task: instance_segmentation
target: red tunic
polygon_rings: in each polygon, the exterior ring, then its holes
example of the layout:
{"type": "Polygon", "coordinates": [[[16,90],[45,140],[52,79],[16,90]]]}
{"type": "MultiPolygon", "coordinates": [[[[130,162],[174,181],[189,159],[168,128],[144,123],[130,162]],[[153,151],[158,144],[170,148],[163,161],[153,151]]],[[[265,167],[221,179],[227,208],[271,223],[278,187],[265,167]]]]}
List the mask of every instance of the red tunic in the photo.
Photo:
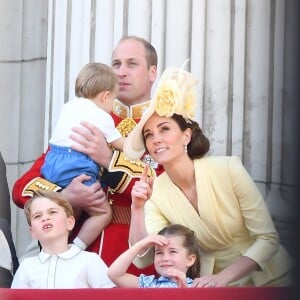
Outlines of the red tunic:
{"type": "MultiPolygon", "coordinates": [[[[108,189],[108,198],[112,206],[113,212],[113,218],[111,223],[106,227],[102,233],[86,250],[98,253],[108,266],[122,253],[128,248],[128,239],[130,218],[131,196],[131,190],[135,181],[139,179],[144,166],[144,162],[133,162],[125,159],[122,152],[115,151],[109,170],[109,174],[119,179],[113,187],[108,189]]],[[[32,191],[41,188],[45,188],[56,191],[61,188],[41,178],[40,170],[45,158],[44,152],[34,163],[30,169],[20,178],[15,182],[12,192],[12,198],[14,202],[18,207],[23,208],[24,204],[32,195],[32,191]]],[[[147,102],[129,107],[123,105],[120,101],[116,100],[114,105],[114,109],[112,116],[116,125],[123,136],[127,136],[139,120],[144,110],[150,104],[147,102]]],[[[138,269],[132,264],[127,272],[137,275],[141,273],[148,275],[155,274],[153,266],[143,269],[138,269]]],[[[80,228],[81,224],[79,221],[75,226],[74,233],[76,234],[80,228]]],[[[163,171],[159,165],[155,170],[157,175],[163,171]]]]}

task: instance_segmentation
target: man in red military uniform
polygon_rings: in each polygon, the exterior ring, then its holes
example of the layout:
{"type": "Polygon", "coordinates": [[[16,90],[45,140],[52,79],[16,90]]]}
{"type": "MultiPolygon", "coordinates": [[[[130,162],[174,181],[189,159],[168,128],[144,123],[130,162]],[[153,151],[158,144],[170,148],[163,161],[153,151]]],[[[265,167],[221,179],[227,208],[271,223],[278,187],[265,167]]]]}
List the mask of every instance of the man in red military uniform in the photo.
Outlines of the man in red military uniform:
{"type": "MultiPolygon", "coordinates": [[[[75,129],[73,138],[78,144],[73,148],[90,156],[98,163],[105,168],[103,176],[104,181],[109,182],[110,186],[107,191],[103,191],[99,182],[87,187],[82,182],[87,179],[85,174],[81,175],[73,180],[62,192],[65,198],[69,200],[73,207],[89,207],[93,209],[103,201],[109,201],[113,211],[113,218],[111,223],[106,227],[102,233],[86,250],[98,253],[108,266],[123,252],[128,248],[128,237],[131,212],[131,190],[134,182],[140,178],[145,163],[150,164],[149,175],[154,176],[162,172],[161,167],[156,165],[147,154],[139,161],[130,161],[124,157],[123,152],[111,151],[100,132],[94,127],[86,122],[85,126],[90,129],[89,134],[79,128],[75,129]]],[[[112,59],[112,67],[119,79],[119,92],[118,97],[115,101],[112,115],[116,125],[123,136],[126,137],[140,119],[151,98],[151,89],[157,75],[157,55],[153,46],[145,40],[138,37],[128,36],[121,39],[113,52],[112,59]]],[[[25,202],[31,197],[34,190],[41,189],[48,189],[60,192],[60,187],[41,178],[40,170],[45,158],[44,152],[23,176],[17,180],[13,187],[12,196],[14,203],[22,209],[25,202]]],[[[152,266],[146,270],[139,270],[132,264],[128,272],[135,274],[143,273],[154,274],[152,266]]],[[[80,222],[75,226],[75,232],[79,230],[80,222]]]]}

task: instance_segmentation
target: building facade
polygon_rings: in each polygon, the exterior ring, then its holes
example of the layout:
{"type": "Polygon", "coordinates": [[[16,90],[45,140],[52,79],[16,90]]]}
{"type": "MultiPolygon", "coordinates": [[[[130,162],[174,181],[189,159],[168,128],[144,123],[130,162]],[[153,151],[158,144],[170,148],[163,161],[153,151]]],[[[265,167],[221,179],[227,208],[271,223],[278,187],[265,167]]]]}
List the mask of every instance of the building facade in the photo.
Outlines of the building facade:
{"type": "MultiPolygon", "coordinates": [[[[0,49],[0,85],[2,93],[0,119],[1,152],[6,162],[10,189],[17,178],[22,175],[45,149],[62,105],[74,96],[74,84],[77,74],[83,65],[90,61],[98,61],[110,64],[112,48],[123,35],[138,35],[150,41],[157,50],[159,59],[159,74],[168,66],[181,66],[188,60],[187,69],[195,74],[198,80],[198,100],[196,118],[211,142],[211,155],[238,155],[264,195],[283,242],[289,249],[292,238],[291,229],[297,181],[295,160],[296,144],[295,124],[297,116],[294,103],[297,85],[297,38],[298,34],[297,19],[298,1],[294,0],[121,0],[22,0],[8,1],[0,0],[0,33],[3,45],[0,49]]],[[[12,228],[18,253],[21,257],[30,239],[23,211],[11,203],[12,215],[12,228]]]]}

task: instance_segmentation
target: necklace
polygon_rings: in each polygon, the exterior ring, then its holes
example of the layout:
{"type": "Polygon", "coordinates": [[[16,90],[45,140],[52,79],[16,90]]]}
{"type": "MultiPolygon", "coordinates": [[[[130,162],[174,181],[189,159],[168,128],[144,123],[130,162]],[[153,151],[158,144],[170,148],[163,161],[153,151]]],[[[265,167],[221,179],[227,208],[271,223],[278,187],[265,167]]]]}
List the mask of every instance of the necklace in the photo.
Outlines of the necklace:
{"type": "Polygon", "coordinates": [[[198,211],[198,205],[197,196],[197,192],[195,186],[192,186],[188,189],[181,189],[182,192],[191,204],[196,211],[198,211]]]}

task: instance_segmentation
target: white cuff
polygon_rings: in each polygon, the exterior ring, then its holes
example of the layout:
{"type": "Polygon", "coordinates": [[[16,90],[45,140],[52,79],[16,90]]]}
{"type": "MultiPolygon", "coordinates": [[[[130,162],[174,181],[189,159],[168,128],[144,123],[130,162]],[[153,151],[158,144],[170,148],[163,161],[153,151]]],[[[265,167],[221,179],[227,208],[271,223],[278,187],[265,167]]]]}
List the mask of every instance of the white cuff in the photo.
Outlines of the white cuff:
{"type": "Polygon", "coordinates": [[[73,245],[74,244],[82,250],[84,250],[88,247],[87,246],[80,238],[76,237],[73,241],[73,245]]]}

